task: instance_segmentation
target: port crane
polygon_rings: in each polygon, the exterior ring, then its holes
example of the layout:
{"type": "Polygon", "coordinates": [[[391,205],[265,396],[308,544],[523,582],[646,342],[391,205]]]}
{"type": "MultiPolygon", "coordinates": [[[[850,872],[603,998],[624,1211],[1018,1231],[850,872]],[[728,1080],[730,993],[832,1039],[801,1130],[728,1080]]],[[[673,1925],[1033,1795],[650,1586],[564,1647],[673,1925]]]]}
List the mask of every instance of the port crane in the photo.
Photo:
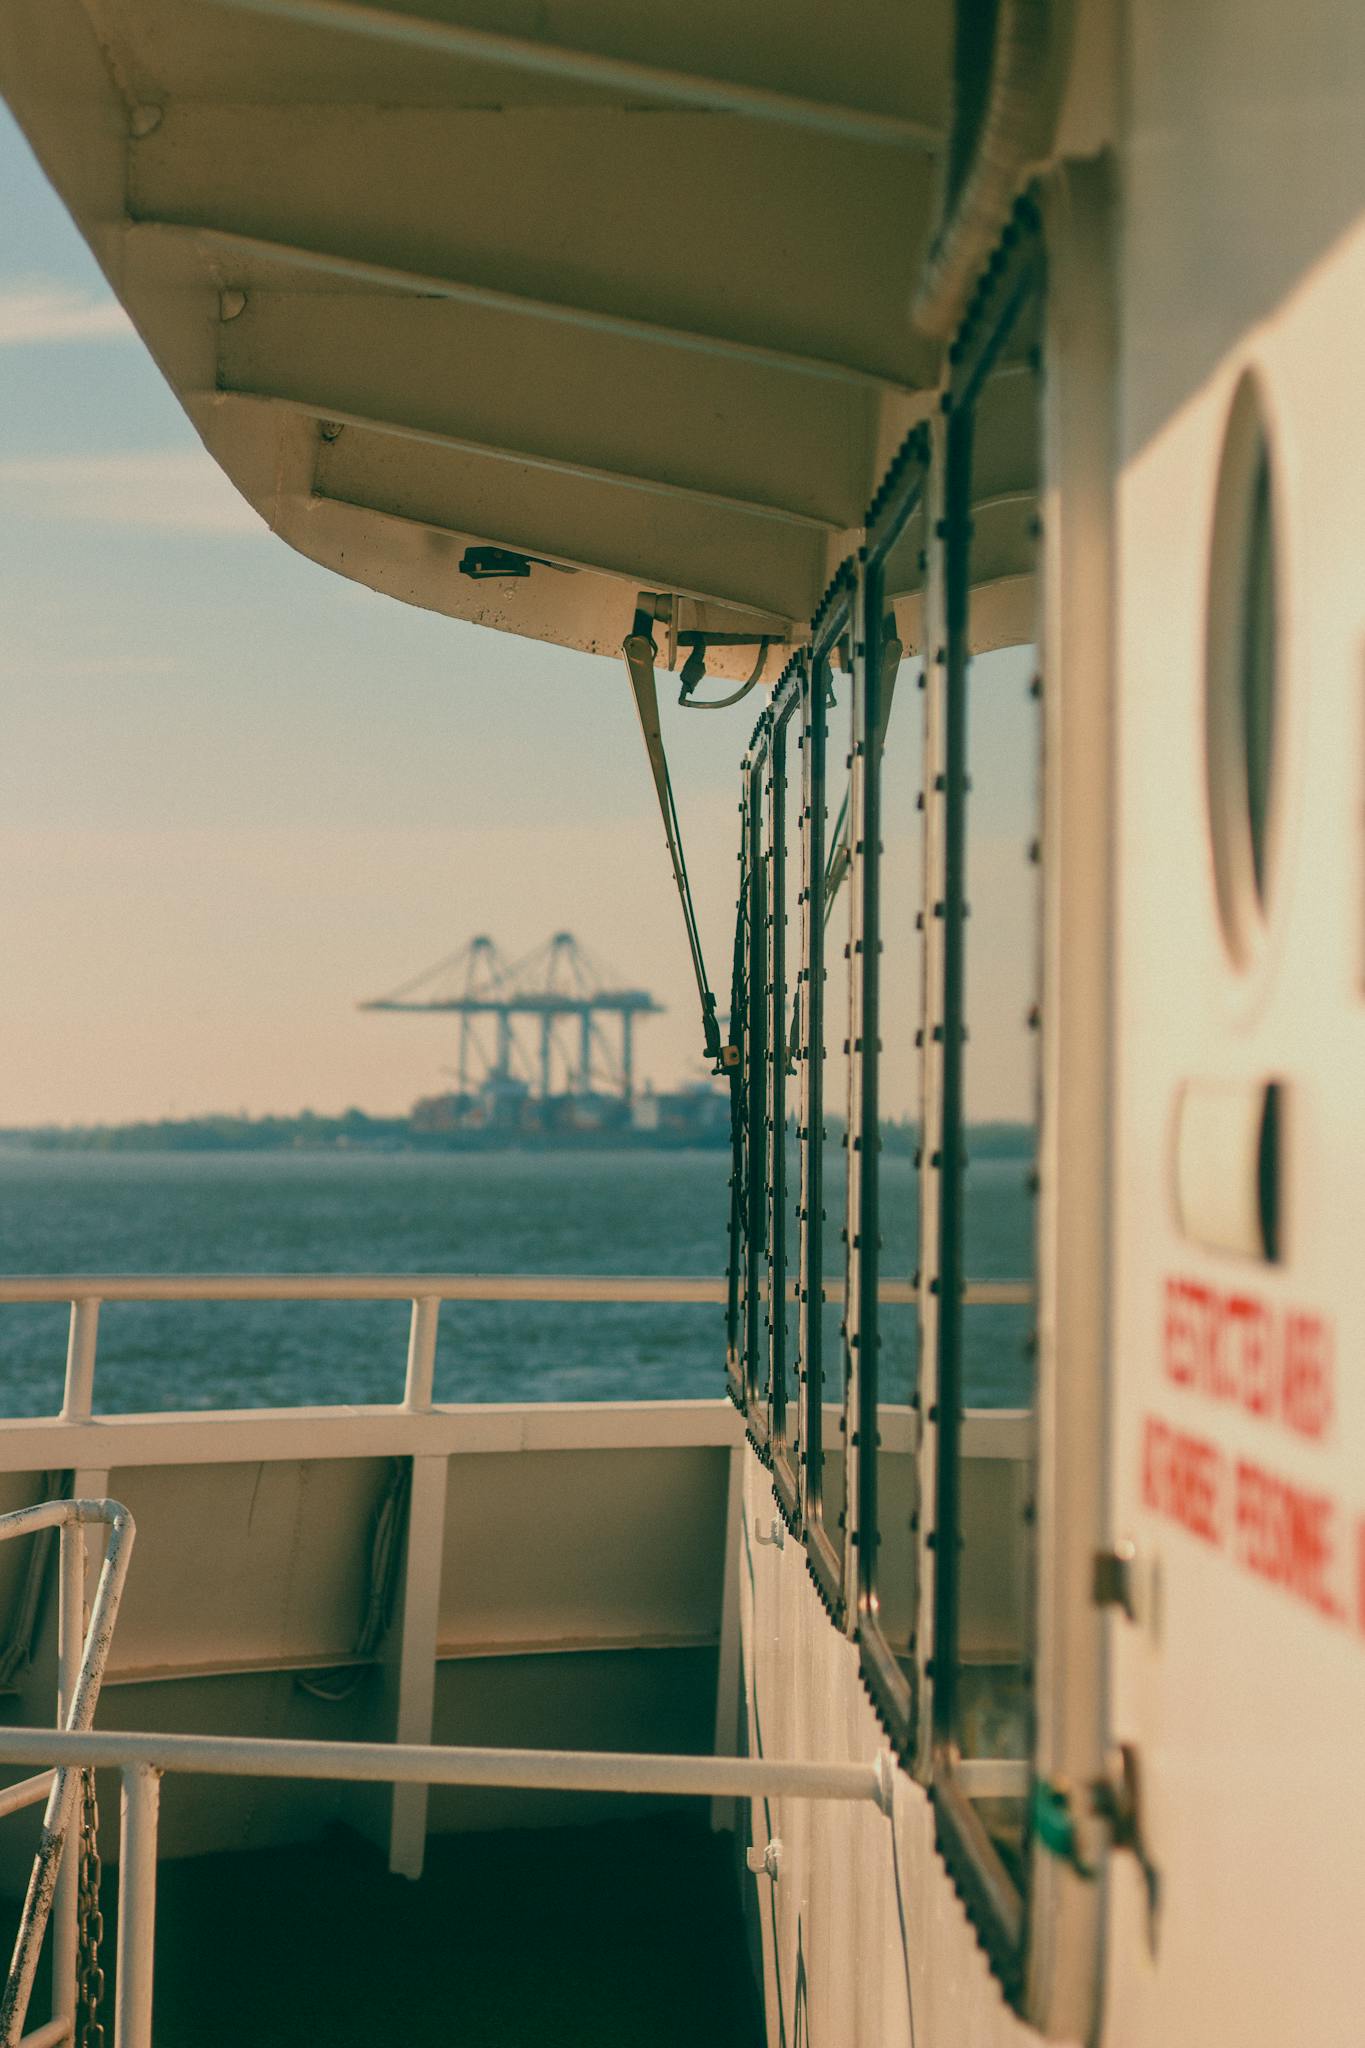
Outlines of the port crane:
{"type": "Polygon", "coordinates": [[[360,1010],[457,1015],[460,1020],[457,1078],[462,1097],[489,1082],[502,1085],[523,1077],[536,1095],[550,1098],[557,1068],[566,1093],[589,1094],[596,1084],[628,1101],[634,1094],[634,1029],[637,1018],[661,1013],[662,1007],[648,991],[624,986],[617,975],[592,957],[569,932],[561,931],[519,960],[508,963],[491,937],[483,933],[388,994],[359,1003],[360,1010]],[[519,1034],[523,1027],[534,1034],[534,1051],[530,1055],[519,1034]],[[603,1020],[617,1019],[617,1042],[613,1045],[603,1020]],[[491,1019],[494,1043],[490,1052],[481,1029],[491,1019]]]}

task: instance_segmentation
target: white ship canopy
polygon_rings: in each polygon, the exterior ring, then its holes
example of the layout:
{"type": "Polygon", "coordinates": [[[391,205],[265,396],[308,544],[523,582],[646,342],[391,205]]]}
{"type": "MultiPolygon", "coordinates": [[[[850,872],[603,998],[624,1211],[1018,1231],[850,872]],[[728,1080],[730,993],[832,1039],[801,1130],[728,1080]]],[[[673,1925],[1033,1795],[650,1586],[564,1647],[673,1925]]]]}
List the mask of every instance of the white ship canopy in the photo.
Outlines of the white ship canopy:
{"type": "Polygon", "coordinates": [[[687,0],[407,0],[2,0],[0,87],[208,449],[276,533],[317,562],[424,608],[583,649],[617,652],[642,591],[673,598],[672,627],[734,638],[709,650],[713,673],[748,671],[756,638],[798,639],[896,447],[933,400],[943,338],[981,252],[1049,131],[1061,33],[1045,0],[1000,0],[987,30],[956,28],[951,0],[687,0]]]}

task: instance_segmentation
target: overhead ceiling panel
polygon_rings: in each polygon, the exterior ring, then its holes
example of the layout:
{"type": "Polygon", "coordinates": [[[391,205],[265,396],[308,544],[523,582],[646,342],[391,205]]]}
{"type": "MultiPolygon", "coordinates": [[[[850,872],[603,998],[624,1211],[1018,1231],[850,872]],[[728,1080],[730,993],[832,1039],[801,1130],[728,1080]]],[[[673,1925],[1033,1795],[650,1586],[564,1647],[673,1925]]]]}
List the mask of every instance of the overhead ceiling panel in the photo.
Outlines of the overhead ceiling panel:
{"type": "MultiPolygon", "coordinates": [[[[6,0],[0,11],[0,86],[212,454],[278,533],[318,561],[430,608],[581,647],[619,648],[642,586],[711,606],[714,629],[799,636],[895,445],[926,408],[940,370],[936,348],[913,330],[908,312],[931,229],[949,101],[949,0],[867,0],[833,11],[824,0],[696,0],[685,9],[628,0],[427,0],[415,6],[322,0],[6,0]],[[470,544],[544,558],[493,590],[460,568],[470,544]]],[[[751,667],[742,649],[713,664],[751,667]]]]}

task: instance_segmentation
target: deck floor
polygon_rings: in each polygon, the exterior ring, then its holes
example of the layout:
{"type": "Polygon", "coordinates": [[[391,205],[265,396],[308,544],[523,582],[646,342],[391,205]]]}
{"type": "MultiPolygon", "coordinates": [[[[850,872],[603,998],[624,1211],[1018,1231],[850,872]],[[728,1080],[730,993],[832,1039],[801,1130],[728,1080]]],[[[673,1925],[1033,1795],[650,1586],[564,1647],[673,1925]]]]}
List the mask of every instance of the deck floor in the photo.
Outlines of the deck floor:
{"type": "MultiPolygon", "coordinates": [[[[164,1862],[159,1872],[154,2048],[266,2048],[313,2039],[341,2048],[403,2042],[422,2048],[676,2048],[757,2048],[763,2035],[737,1895],[731,1837],[711,1834],[698,1819],[671,1815],[597,1826],[444,1836],[429,1843],[427,1872],[418,1884],[390,1876],[375,1849],[340,1827],[315,1844],[281,1850],[164,1862]]],[[[113,1934],[115,1901],[108,1899],[105,1922],[113,1934]]]]}

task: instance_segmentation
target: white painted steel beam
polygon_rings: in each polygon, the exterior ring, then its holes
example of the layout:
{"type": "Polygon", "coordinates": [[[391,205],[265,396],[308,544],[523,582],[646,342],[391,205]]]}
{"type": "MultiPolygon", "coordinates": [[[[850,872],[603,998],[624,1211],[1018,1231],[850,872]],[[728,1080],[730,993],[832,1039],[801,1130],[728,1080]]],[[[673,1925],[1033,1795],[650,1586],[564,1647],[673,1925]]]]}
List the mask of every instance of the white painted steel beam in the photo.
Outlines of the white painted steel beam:
{"type": "Polygon", "coordinates": [[[281,409],[328,426],[350,429],[391,441],[410,442],[446,453],[517,465],[645,496],[672,499],[705,515],[759,519],[830,535],[844,531],[843,522],[757,499],[741,499],[647,474],[600,468],[584,462],[539,453],[525,448],[497,445],[388,417],[380,418],[318,400],[223,386],[202,396],[208,402],[281,409]]]}
{"type": "Polygon", "coordinates": [[[824,103],[730,79],[701,77],[612,55],[561,46],[394,9],[357,4],[357,0],[213,0],[219,6],[283,21],[562,81],[634,100],[646,100],[783,125],[808,133],[884,147],[934,154],[943,147],[944,134],[937,125],[869,108],[824,103]]]}
{"type": "MultiPolygon", "coordinates": [[[[738,1749],[742,1652],[739,1611],[741,1587],[741,1532],[743,1517],[744,1448],[737,1444],[729,1454],[728,1464],[725,1538],[722,1559],[721,1610],[719,1627],[714,1744],[717,1755],[731,1755],[738,1749]]],[[[714,1829],[734,1831],[735,1823],[734,1802],[713,1798],[710,1823],[714,1829]]]]}
{"type": "Polygon", "coordinates": [[[199,246],[224,267],[266,265],[280,272],[270,288],[281,289],[291,277],[315,276],[392,295],[445,300],[666,349],[703,355],[786,377],[812,378],[877,391],[914,393],[918,386],[840,361],[746,341],[722,333],[710,334],[561,300],[539,298],[441,274],[415,271],[335,252],[231,230],[204,221],[136,217],[126,221],[125,234],[131,247],[160,238],[199,246]]]}
{"type": "Polygon", "coordinates": [[[440,1297],[422,1294],[413,1300],[405,1383],[404,1406],[410,1413],[424,1413],[431,1409],[433,1399],[434,1377],[439,1322],[440,1297]]]}
{"type": "MultiPolygon", "coordinates": [[[[449,1465],[443,1456],[419,1456],[412,1460],[412,1479],[405,1547],[402,1603],[398,1626],[398,1690],[395,1735],[399,1745],[429,1745],[432,1738],[449,1465]]],[[[428,1789],[424,1783],[394,1784],[389,1845],[389,1866],[394,1873],[416,1880],[422,1875],[427,1827],[428,1789]]]]}
{"type": "MultiPolygon", "coordinates": [[[[816,386],[754,359],[662,353],[638,332],[601,334],[520,317],[506,306],[417,291],[310,289],[311,278],[276,269],[264,276],[232,267],[245,301],[232,319],[217,325],[214,370],[186,400],[211,450],[280,443],[291,459],[275,480],[274,524],[308,554],[370,546],[365,525],[348,540],[311,533],[320,505],[347,508],[351,522],[395,521],[465,542],[494,543],[610,579],[618,644],[640,586],[732,604],[751,616],[776,616],[783,634],[809,615],[845,534],[859,525],[885,443],[901,437],[925,399],[848,380],[816,386]]],[[[440,579],[439,605],[460,608],[483,601],[448,559],[423,574],[440,579]]],[[[537,570],[534,597],[559,607],[606,600],[537,570]]],[[[532,590],[502,591],[503,617],[523,615],[532,590]]]]}
{"type": "Polygon", "coordinates": [[[985,1461],[1024,1462],[1032,1459],[1036,1451],[1037,1419],[1032,1409],[965,1410],[961,1428],[960,1442],[963,1459],[967,1461],[985,1461]]]}
{"type": "Polygon", "coordinates": [[[562,1450],[630,1450],[729,1446],[743,1438],[743,1420],[727,1399],[697,1401],[612,1403],[450,1404],[419,1415],[394,1406],[202,1411],[148,1415],[107,1415],[78,1426],[54,1418],[9,1418],[0,1432],[0,1473],[60,1469],[66,1460],[102,1457],[118,1468],[225,1463],[264,1463],[430,1455],[455,1456],[562,1450]]]}
{"type": "Polygon", "coordinates": [[[153,2000],[157,1846],[160,1782],[156,1769],[140,1763],[125,1769],[122,1777],[116,1996],[114,2048],[151,2048],[153,2000]]]}
{"type": "MultiPolygon", "coordinates": [[[[690,1650],[716,1648],[716,1634],[686,1630],[669,1633],[656,1630],[611,1634],[578,1631],[568,1634],[548,1630],[540,1636],[475,1638],[436,1643],[436,1666],[494,1659],[627,1653],[645,1650],[690,1650]]],[[[316,1647],[295,1654],[248,1651],[239,1656],[153,1663],[122,1661],[106,1676],[106,1687],[155,1684],[263,1673],[315,1674],[322,1668],[331,1671],[372,1669],[376,1658],[316,1647]]]]}
{"type": "Polygon", "coordinates": [[[410,1784],[677,1796],[864,1801],[883,1806],[887,1796],[889,1755],[876,1762],[822,1762],[745,1757],[336,1742],[113,1731],[76,1732],[14,1727],[0,1730],[0,1763],[55,1764],[69,1769],[142,1767],[162,1773],[377,1784],[410,1784]]]}
{"type": "Polygon", "coordinates": [[[72,1298],[70,1328],[62,1413],[65,1420],[78,1421],[90,1416],[100,1305],[99,1296],[77,1295],[72,1298]]]}

